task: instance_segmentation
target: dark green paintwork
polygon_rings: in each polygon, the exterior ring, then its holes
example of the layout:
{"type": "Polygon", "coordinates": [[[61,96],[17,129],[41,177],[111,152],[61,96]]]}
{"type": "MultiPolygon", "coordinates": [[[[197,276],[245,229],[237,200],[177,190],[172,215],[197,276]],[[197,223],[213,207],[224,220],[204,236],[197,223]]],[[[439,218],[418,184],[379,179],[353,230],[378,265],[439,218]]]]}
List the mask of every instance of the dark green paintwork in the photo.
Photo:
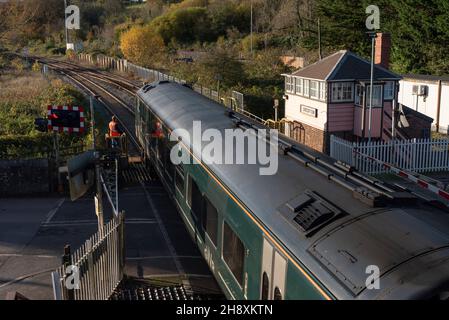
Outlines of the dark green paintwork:
{"type": "MultiPolygon", "coordinates": [[[[260,300],[263,239],[263,232],[247,215],[239,206],[216,182],[200,165],[184,165],[185,186],[183,195],[174,187],[174,172],[167,173],[166,169],[161,166],[159,161],[154,161],[154,157],[149,157],[167,188],[175,199],[182,218],[190,234],[195,241],[222,289],[228,298],[241,300],[243,299],[260,300]],[[200,223],[195,224],[191,211],[186,201],[186,195],[188,174],[194,179],[200,190],[214,205],[218,211],[218,247],[216,248],[206,234],[203,241],[202,235],[204,231],[200,223]],[[243,243],[246,251],[244,266],[244,286],[239,284],[222,258],[223,221],[227,222],[243,243]]],[[[323,299],[323,297],[307,278],[298,270],[292,262],[288,261],[287,267],[285,299],[323,299]]],[[[141,143],[144,144],[144,134],[142,130],[148,130],[145,121],[151,121],[151,115],[146,114],[140,121],[140,113],[138,110],[136,118],[136,128],[138,137],[141,143]]]]}

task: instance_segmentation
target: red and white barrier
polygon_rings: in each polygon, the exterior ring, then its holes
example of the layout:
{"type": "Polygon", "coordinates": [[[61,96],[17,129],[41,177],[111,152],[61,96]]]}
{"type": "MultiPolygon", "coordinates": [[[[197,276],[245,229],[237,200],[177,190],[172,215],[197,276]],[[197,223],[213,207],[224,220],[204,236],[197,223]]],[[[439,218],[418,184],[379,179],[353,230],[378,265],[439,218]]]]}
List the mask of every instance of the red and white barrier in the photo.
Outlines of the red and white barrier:
{"type": "Polygon", "coordinates": [[[422,188],[426,189],[434,193],[448,201],[449,201],[449,192],[443,190],[438,187],[418,178],[413,174],[411,173],[396,167],[388,163],[379,160],[365,154],[363,154],[354,150],[354,153],[366,158],[371,161],[375,162],[398,175],[413,182],[417,184],[422,188]]]}

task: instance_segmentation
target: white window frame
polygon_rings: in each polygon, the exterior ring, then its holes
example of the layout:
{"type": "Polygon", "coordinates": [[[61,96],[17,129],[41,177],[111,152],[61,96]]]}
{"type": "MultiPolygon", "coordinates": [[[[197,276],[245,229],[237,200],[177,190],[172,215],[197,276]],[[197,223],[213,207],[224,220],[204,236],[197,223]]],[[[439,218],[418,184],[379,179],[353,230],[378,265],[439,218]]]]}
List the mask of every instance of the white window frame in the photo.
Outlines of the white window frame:
{"type": "Polygon", "coordinates": [[[394,81],[387,81],[384,86],[384,100],[392,100],[394,99],[395,83],[394,81]]]}
{"type": "Polygon", "coordinates": [[[360,106],[362,106],[363,100],[363,86],[360,84],[356,84],[355,88],[354,99],[355,105],[360,106]]]}
{"type": "Polygon", "coordinates": [[[319,81],[310,80],[310,84],[309,91],[310,97],[315,99],[319,99],[319,85],[320,87],[319,81]]]}
{"type": "Polygon", "coordinates": [[[332,82],[332,87],[331,94],[332,102],[353,102],[354,100],[354,83],[352,82],[334,82],[333,84],[332,82]],[[345,93],[346,93],[350,92],[346,89],[350,89],[351,94],[351,98],[344,98],[345,93]]]}
{"type": "Polygon", "coordinates": [[[293,79],[295,79],[291,76],[286,76],[285,85],[285,91],[288,93],[294,93],[294,83],[293,79]]]}
{"type": "MultiPolygon", "coordinates": [[[[373,101],[373,107],[378,108],[383,107],[383,102],[382,95],[383,85],[378,84],[374,84],[373,86],[374,90],[373,101]],[[375,91],[378,90],[377,92],[375,91]],[[377,93],[378,95],[375,94],[377,93]]],[[[370,105],[370,91],[371,93],[370,87],[372,87],[368,84],[366,87],[366,106],[369,107],[370,105]]]]}
{"type": "Polygon", "coordinates": [[[297,95],[302,95],[303,93],[303,79],[301,78],[295,78],[295,91],[297,95]]]}
{"type": "Polygon", "coordinates": [[[320,82],[319,85],[319,100],[324,101],[326,101],[326,82],[320,82]]]}
{"type": "Polygon", "coordinates": [[[303,96],[308,97],[310,97],[310,80],[306,79],[304,79],[303,84],[303,96]]]}

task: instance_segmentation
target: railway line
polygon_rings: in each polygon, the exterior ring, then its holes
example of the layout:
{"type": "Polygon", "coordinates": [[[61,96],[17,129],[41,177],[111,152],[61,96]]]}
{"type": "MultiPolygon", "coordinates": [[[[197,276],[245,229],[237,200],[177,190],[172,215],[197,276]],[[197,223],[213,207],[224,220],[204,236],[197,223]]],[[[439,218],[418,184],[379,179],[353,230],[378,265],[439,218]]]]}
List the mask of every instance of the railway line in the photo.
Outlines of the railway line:
{"type": "MultiPolygon", "coordinates": [[[[212,296],[221,296],[221,293],[205,262],[192,242],[186,241],[187,231],[179,229],[181,220],[172,204],[168,194],[164,192],[161,182],[153,177],[141,162],[142,151],[135,134],[135,114],[134,105],[127,100],[133,101],[135,94],[139,88],[139,84],[117,75],[107,74],[100,71],[57,60],[34,57],[40,63],[45,64],[54,72],[62,76],[90,96],[92,96],[104,106],[108,113],[117,117],[130,142],[129,151],[130,167],[121,173],[125,187],[120,195],[123,208],[127,213],[127,228],[130,232],[127,236],[131,247],[127,256],[127,275],[137,279],[141,278],[149,280],[171,278],[177,284],[195,291],[203,293],[203,297],[212,296]],[[144,213],[154,216],[158,230],[149,230],[153,224],[144,225],[134,223],[133,216],[139,220],[144,213]],[[148,247],[156,246],[166,254],[157,254],[153,258],[148,247]],[[134,201],[141,201],[144,206],[135,207],[134,201]],[[145,241],[135,241],[135,237],[146,239],[145,241]],[[127,99],[123,99],[123,95],[127,95],[127,99]],[[179,253],[188,253],[187,256],[179,253]]],[[[124,289],[133,292],[141,292],[143,287],[132,287],[124,289]]]]}
{"type": "Polygon", "coordinates": [[[112,85],[130,96],[134,96],[139,88],[137,84],[129,80],[115,75],[105,74],[99,71],[93,69],[82,67],[66,62],[50,59],[33,58],[39,62],[45,64],[55,72],[65,76],[77,86],[91,96],[96,97],[98,101],[102,104],[109,113],[116,116],[131,142],[130,151],[131,156],[140,156],[140,147],[136,139],[134,127],[134,107],[126,102],[117,94],[112,92],[106,85],[112,85]]]}
{"type": "MultiPolygon", "coordinates": [[[[143,155],[138,142],[150,147],[145,152],[160,180],[158,187],[164,185],[169,199],[176,208],[189,232],[209,266],[209,273],[213,275],[227,297],[233,299],[414,299],[418,297],[426,299],[447,299],[447,254],[448,233],[447,210],[407,191],[371,178],[288,140],[281,140],[270,148],[279,153],[279,169],[277,174],[268,178],[256,173],[257,166],[232,166],[206,165],[199,161],[200,166],[181,165],[173,168],[166,160],[168,132],[177,128],[192,129],[192,113],[197,121],[213,125],[223,132],[236,124],[243,129],[259,127],[235,112],[224,113],[221,105],[209,100],[180,84],[165,81],[146,85],[137,91],[139,85],[117,75],[111,75],[65,62],[38,59],[104,104],[105,108],[119,119],[132,144],[134,155],[143,155]],[[374,262],[381,273],[383,290],[371,292],[365,280],[367,264],[374,262]],[[156,137],[148,137],[147,130],[153,124],[159,124],[163,133],[156,137]],[[124,100],[123,92],[137,99],[135,105],[124,100]],[[416,288],[413,284],[425,281],[426,288],[416,288]],[[411,279],[404,283],[399,278],[411,279]],[[375,232],[366,233],[369,228],[375,232]]],[[[166,227],[168,216],[174,219],[175,213],[158,210],[156,196],[148,191],[149,184],[141,181],[136,189],[144,193],[145,206],[159,226],[159,242],[166,246],[165,256],[170,257],[172,274],[191,275],[199,269],[183,262],[179,247],[183,245],[176,233],[166,227]]],[[[140,273],[142,263],[149,263],[150,254],[141,253],[138,248],[136,257],[128,263],[140,273]]],[[[202,152],[191,145],[182,145],[182,151],[196,159],[202,152]]],[[[136,295],[146,299],[153,298],[137,291],[136,295]]],[[[153,241],[153,232],[145,235],[153,241]]],[[[131,236],[139,234],[136,229],[131,236]]]]}

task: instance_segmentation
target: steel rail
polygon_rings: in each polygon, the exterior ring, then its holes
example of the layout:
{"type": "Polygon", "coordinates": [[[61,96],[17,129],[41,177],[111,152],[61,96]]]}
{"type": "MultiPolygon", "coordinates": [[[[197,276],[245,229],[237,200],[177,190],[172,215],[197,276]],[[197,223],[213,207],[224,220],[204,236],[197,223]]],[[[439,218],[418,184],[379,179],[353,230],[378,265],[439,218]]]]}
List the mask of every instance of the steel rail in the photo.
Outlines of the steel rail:
{"type": "MultiPolygon", "coordinates": [[[[96,87],[105,93],[117,102],[129,112],[134,116],[134,111],[124,102],[119,98],[109,92],[109,91],[98,84],[79,74],[74,75],[67,73],[67,70],[60,69],[60,71],[56,71],[72,80],[74,82],[80,87],[85,90],[91,95],[98,98],[96,99],[102,103],[109,113],[116,116],[119,122],[126,132],[127,136],[129,137],[131,141],[138,150],[142,150],[140,144],[138,143],[130,129],[128,128],[113,109],[104,101],[102,97],[97,96],[99,95],[81,81],[74,77],[79,77],[96,87]]],[[[50,66],[50,64],[46,64],[50,66]]],[[[61,67],[57,67],[58,69],[61,67]]]]}

